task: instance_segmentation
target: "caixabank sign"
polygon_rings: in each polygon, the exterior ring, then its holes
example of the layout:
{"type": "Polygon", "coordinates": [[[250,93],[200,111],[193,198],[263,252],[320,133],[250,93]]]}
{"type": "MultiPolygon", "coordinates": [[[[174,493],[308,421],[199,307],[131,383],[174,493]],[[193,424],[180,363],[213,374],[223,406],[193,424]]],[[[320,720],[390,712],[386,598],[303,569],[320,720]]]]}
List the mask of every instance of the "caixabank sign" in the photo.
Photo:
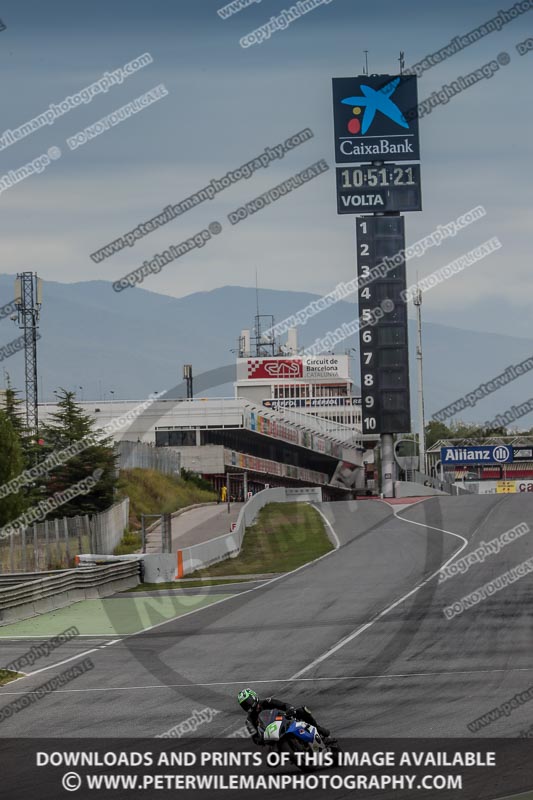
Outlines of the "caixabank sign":
{"type": "Polygon", "coordinates": [[[500,464],[513,462],[513,448],[506,445],[498,445],[494,446],[475,446],[453,447],[441,447],[441,462],[443,466],[455,464],[500,464]]]}
{"type": "Polygon", "coordinates": [[[417,78],[412,75],[393,76],[389,75],[362,75],[352,78],[333,78],[333,91],[335,148],[335,159],[337,163],[373,161],[418,161],[420,157],[417,106],[417,78]]]}

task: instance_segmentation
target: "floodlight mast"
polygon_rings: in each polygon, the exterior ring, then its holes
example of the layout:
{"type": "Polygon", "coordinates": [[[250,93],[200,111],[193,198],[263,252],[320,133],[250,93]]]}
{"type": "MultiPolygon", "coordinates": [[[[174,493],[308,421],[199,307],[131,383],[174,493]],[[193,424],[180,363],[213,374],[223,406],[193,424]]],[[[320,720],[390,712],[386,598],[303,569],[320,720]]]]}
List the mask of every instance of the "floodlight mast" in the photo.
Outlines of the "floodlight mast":
{"type": "Polygon", "coordinates": [[[422,297],[422,290],[418,287],[415,292],[413,300],[417,313],[417,347],[416,351],[417,363],[418,387],[418,413],[419,435],[419,468],[422,473],[426,473],[426,461],[425,428],[424,398],[423,389],[423,362],[422,339],[422,319],[421,315],[422,297]]]}
{"type": "Polygon", "coordinates": [[[36,273],[29,272],[17,273],[15,288],[15,301],[18,313],[18,326],[23,330],[25,365],[26,424],[28,430],[36,437],[38,433],[38,390],[37,367],[37,336],[39,315],[42,302],[42,282],[36,273]]]}

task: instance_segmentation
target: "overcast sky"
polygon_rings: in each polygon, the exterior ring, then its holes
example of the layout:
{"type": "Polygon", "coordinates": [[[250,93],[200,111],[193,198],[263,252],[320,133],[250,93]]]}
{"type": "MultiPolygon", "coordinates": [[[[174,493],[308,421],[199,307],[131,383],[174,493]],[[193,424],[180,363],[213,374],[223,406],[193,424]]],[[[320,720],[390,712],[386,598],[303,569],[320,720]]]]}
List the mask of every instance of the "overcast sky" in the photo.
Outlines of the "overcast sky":
{"type": "MultiPolygon", "coordinates": [[[[0,176],[59,146],[62,155],[43,171],[0,193],[0,261],[3,274],[32,269],[45,279],[67,282],[96,279],[115,280],[168,247],[219,220],[224,230],[201,250],[192,252],[144,281],[144,288],[178,297],[228,284],[253,286],[257,267],[260,285],[270,288],[326,293],[337,283],[355,277],[354,219],[336,214],[332,123],[331,78],[360,74],[368,49],[370,72],[396,73],[401,49],[409,66],[511,6],[511,2],[479,0],[442,2],[337,0],[321,5],[262,43],[243,49],[238,40],[290,6],[290,0],[261,0],[224,21],[217,13],[223,0],[113,0],[31,2],[4,0],[0,17],[6,28],[0,32],[2,132],[18,126],[146,51],[154,62],[40,130],[0,151],[0,176]],[[262,152],[308,126],[315,137],[282,158],[230,188],[97,265],[88,254],[262,152]],[[234,227],[227,220],[228,213],[321,158],[326,160],[332,169],[234,227]],[[168,95],[72,152],[65,139],[161,83],[168,95]]],[[[482,80],[420,121],[423,211],[406,215],[407,245],[481,203],[488,210],[485,218],[408,265],[409,281],[427,274],[494,236],[500,238],[502,249],[424,295],[425,318],[473,329],[529,336],[533,284],[531,261],[532,52],[520,57],[515,46],[532,34],[532,14],[528,12],[429,70],[419,79],[419,99],[505,53],[511,58],[490,80],[482,80]]]]}

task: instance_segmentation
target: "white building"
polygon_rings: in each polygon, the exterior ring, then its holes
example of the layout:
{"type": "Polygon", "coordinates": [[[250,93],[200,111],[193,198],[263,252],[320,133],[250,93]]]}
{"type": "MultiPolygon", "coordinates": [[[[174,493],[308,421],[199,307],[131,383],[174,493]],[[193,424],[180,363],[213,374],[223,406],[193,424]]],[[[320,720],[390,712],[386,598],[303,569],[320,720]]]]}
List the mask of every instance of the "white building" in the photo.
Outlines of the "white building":
{"type": "MultiPolygon", "coordinates": [[[[363,445],[370,437],[362,437],[360,397],[354,396],[348,355],[307,356],[297,354],[296,331],[290,331],[288,343],[278,355],[251,356],[250,351],[250,331],[243,331],[240,337],[234,398],[157,399],[149,403],[117,401],[87,401],[80,404],[100,428],[106,428],[116,441],[136,441],[174,449],[180,453],[182,466],[210,478],[217,488],[224,482],[226,473],[247,473],[258,489],[262,485],[285,485],[292,482],[330,487],[334,490],[364,488],[366,484],[365,466],[374,464],[373,450],[363,445]]],[[[57,408],[55,404],[41,404],[39,411],[42,422],[57,408]]]]}
{"type": "Polygon", "coordinates": [[[317,356],[298,355],[296,328],[288,331],[287,345],[283,347],[283,352],[277,355],[253,356],[251,352],[249,329],[241,332],[235,389],[235,397],[243,397],[259,405],[275,410],[293,409],[312,416],[319,417],[350,427],[357,433],[362,433],[361,410],[361,397],[353,394],[353,382],[349,374],[349,355],[322,354],[317,356]]]}
{"type": "MultiPolygon", "coordinates": [[[[159,399],[149,404],[123,401],[85,401],[78,404],[116,441],[137,441],[161,447],[169,447],[180,453],[182,466],[210,478],[217,488],[225,482],[225,473],[248,472],[250,484],[254,487],[299,484],[351,488],[364,486],[364,462],[373,460],[352,429],[334,422],[288,409],[280,412],[253,404],[244,398],[207,398],[203,399],[159,399]]],[[[39,406],[40,421],[46,422],[47,416],[57,410],[57,405],[45,403],[39,406]]]]}

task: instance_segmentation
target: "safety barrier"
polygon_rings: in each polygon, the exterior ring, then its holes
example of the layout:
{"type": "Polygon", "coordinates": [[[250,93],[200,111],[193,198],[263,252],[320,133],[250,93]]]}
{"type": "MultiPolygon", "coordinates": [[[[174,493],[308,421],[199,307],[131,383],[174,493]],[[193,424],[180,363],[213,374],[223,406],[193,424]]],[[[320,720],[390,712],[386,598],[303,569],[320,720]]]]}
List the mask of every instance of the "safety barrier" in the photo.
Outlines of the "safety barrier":
{"type": "Polygon", "coordinates": [[[475,491],[449,482],[445,480],[441,480],[420,472],[414,470],[414,481],[420,484],[437,489],[444,493],[455,496],[475,493],[475,491]]]}
{"type": "Polygon", "coordinates": [[[319,487],[300,487],[296,488],[285,488],[286,500],[288,502],[300,501],[307,502],[322,502],[322,489],[319,487]]]}
{"type": "Polygon", "coordinates": [[[100,566],[93,566],[39,573],[37,578],[34,574],[23,573],[18,575],[11,574],[0,578],[0,626],[63,607],[82,600],[105,597],[135,586],[140,582],[140,565],[139,558],[100,566]]]}
{"type": "Polygon", "coordinates": [[[394,486],[394,496],[397,498],[402,498],[445,495],[448,493],[433,486],[412,481],[395,481],[394,486]]]}
{"type": "MultiPolygon", "coordinates": [[[[116,559],[142,558],[143,570],[143,580],[148,583],[168,582],[182,577],[198,569],[206,567],[224,559],[237,556],[240,551],[246,529],[254,522],[259,512],[268,503],[295,502],[322,503],[322,491],[320,487],[285,488],[278,487],[263,490],[248,500],[241,509],[234,530],[230,533],[221,535],[210,540],[179,550],[175,554],[159,553],[148,553],[144,555],[110,557],[116,559]]],[[[80,563],[95,563],[104,559],[108,561],[109,557],[85,554],[80,557],[80,563]]]]}

